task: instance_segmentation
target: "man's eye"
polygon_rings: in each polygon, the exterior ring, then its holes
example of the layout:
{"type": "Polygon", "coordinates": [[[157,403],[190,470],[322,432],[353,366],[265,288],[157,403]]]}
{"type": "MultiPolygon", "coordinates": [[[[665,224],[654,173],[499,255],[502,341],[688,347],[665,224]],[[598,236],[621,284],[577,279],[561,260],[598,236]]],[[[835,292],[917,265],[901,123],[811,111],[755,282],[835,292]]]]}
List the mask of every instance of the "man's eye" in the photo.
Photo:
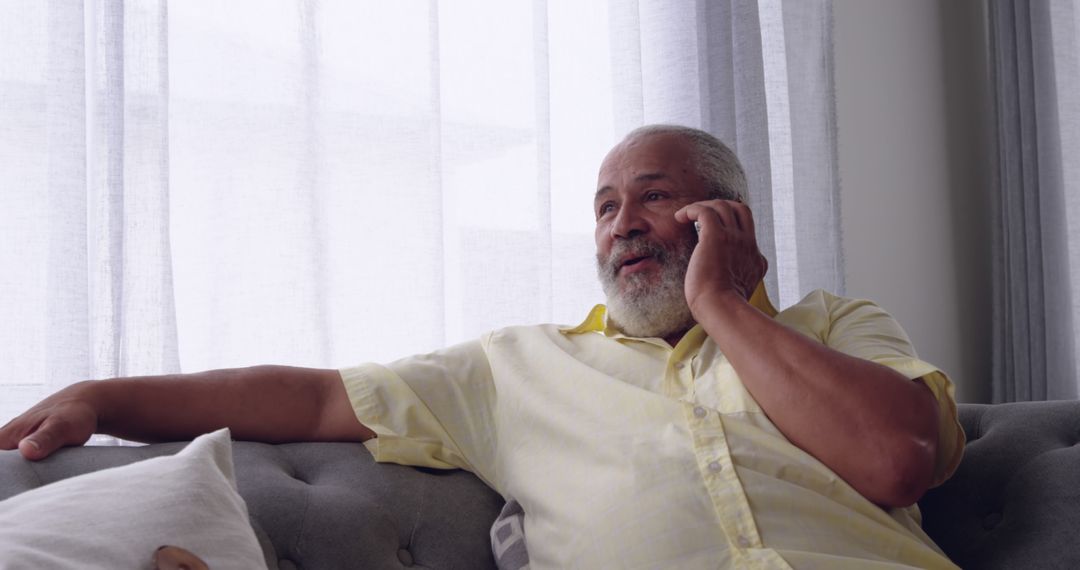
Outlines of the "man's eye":
{"type": "Polygon", "coordinates": [[[613,210],[615,205],[609,202],[602,204],[598,210],[598,215],[601,216],[613,210]]]}
{"type": "Polygon", "coordinates": [[[653,201],[657,200],[662,199],[663,195],[659,192],[648,192],[645,197],[646,201],[653,201]]]}

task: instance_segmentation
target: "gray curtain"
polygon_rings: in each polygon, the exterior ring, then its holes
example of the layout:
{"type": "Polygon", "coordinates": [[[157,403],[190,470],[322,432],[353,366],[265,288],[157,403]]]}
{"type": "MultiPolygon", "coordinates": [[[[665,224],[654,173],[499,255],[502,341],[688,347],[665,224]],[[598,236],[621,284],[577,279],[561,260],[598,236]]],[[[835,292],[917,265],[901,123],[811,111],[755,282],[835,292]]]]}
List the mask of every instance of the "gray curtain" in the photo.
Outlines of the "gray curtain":
{"type": "Polygon", "coordinates": [[[994,217],[993,270],[993,401],[998,402],[1077,398],[1077,374],[1076,366],[1078,313],[1080,257],[1080,148],[1077,133],[1080,128],[1080,109],[1077,92],[1080,85],[1080,55],[1077,30],[1080,11],[1071,1],[998,0],[990,3],[989,17],[996,128],[996,167],[993,194],[994,217]]]}

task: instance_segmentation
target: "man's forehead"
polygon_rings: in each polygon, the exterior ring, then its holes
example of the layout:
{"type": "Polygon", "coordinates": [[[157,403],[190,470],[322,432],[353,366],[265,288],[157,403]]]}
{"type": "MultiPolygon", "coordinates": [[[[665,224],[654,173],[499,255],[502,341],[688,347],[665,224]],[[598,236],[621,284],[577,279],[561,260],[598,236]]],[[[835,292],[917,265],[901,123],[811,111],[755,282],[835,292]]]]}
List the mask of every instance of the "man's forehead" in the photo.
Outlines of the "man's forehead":
{"type": "Polygon", "coordinates": [[[688,170],[690,154],[688,146],[682,138],[665,133],[654,133],[623,140],[610,151],[601,164],[598,175],[598,194],[609,187],[630,182],[645,182],[671,177],[678,173],[672,170],[688,170]]]}
{"type": "Polygon", "coordinates": [[[691,154],[691,149],[686,140],[682,137],[666,133],[655,133],[636,136],[629,139],[625,139],[612,148],[602,162],[600,168],[601,178],[608,172],[632,168],[643,170],[660,170],[664,167],[688,161],[691,154]]]}

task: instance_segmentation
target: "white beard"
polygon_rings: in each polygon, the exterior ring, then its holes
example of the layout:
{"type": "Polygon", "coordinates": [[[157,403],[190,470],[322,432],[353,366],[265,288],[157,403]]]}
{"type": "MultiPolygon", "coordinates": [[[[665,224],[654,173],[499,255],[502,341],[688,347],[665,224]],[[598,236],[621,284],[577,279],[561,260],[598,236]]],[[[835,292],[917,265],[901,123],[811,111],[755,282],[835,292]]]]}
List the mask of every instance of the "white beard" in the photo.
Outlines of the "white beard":
{"type": "Polygon", "coordinates": [[[693,326],[695,322],[685,298],[684,281],[690,257],[696,244],[696,235],[689,240],[675,244],[670,250],[640,237],[618,242],[614,245],[606,260],[597,255],[598,274],[607,299],[608,318],[625,334],[637,337],[652,337],[665,338],[671,335],[683,332],[693,326]],[[660,275],[633,273],[625,278],[621,290],[617,278],[617,261],[627,255],[652,255],[660,266],[660,275]]]}

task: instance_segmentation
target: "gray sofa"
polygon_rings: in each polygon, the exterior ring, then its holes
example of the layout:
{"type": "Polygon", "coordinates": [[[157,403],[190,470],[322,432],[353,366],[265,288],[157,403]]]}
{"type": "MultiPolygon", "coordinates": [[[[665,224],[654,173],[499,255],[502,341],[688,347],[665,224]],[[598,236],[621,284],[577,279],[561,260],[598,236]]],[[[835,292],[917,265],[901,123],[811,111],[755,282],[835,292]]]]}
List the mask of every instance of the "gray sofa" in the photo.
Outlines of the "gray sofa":
{"type": "MultiPolygon", "coordinates": [[[[363,445],[338,443],[268,444],[236,442],[234,452],[239,491],[248,504],[254,527],[271,569],[399,569],[404,567],[480,569],[494,567],[487,531],[502,506],[502,499],[470,474],[375,464],[363,445]]],[[[960,406],[960,418],[969,439],[966,455],[954,477],[920,500],[927,532],[962,568],[1080,568],[1080,447],[1080,401],[960,406]]],[[[16,452],[0,452],[0,500],[57,479],[180,450],[182,442],[141,447],[67,449],[40,463],[25,462],[16,452]]]]}

